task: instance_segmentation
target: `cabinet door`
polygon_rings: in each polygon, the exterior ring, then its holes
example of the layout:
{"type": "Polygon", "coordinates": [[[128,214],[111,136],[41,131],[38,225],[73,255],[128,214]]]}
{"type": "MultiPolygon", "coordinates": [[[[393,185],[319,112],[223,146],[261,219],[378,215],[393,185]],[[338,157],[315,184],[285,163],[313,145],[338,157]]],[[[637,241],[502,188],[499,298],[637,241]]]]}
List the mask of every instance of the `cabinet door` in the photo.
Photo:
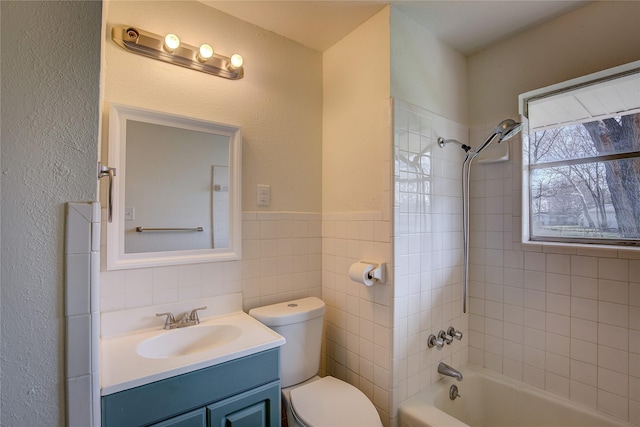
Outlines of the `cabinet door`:
{"type": "Polygon", "coordinates": [[[207,427],[206,411],[204,407],[196,410],[164,421],[153,425],[150,427],[207,427]]]}
{"type": "Polygon", "coordinates": [[[232,397],[208,406],[209,424],[210,427],[278,427],[280,424],[280,382],[276,381],[271,383],[232,397]]]}

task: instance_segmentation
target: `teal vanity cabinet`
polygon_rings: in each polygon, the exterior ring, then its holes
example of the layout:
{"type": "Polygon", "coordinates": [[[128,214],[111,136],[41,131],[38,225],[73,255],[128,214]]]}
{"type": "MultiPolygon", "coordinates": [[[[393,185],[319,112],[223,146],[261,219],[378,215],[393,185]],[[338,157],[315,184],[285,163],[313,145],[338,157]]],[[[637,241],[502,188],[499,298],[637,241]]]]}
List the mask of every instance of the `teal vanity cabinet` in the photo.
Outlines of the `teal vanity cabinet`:
{"type": "Polygon", "coordinates": [[[201,409],[184,414],[174,417],[162,422],[154,424],[152,427],[207,427],[207,414],[205,408],[199,408],[201,409]]]}
{"type": "Polygon", "coordinates": [[[108,395],[102,397],[102,427],[137,427],[141,426],[164,427],[275,427],[280,425],[279,347],[255,354],[108,395]]]}

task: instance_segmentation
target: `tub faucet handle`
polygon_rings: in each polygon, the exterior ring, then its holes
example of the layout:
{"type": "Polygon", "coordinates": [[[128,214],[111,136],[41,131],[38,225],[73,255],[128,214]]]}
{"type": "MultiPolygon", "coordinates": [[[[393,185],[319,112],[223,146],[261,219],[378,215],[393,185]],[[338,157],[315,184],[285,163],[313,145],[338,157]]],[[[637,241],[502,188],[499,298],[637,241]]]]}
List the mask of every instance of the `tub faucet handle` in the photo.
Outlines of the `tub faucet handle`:
{"type": "Polygon", "coordinates": [[[429,348],[431,348],[435,347],[439,350],[443,349],[444,344],[444,340],[441,338],[436,337],[434,334],[430,334],[427,343],[429,348]]]}
{"type": "Polygon", "coordinates": [[[450,326],[447,331],[447,334],[453,338],[458,339],[456,340],[461,340],[463,336],[463,334],[461,331],[457,330],[452,326],[450,326]]]}
{"type": "Polygon", "coordinates": [[[438,337],[448,345],[449,345],[452,343],[453,339],[453,337],[448,335],[447,334],[444,330],[441,330],[438,335],[438,337]]]}

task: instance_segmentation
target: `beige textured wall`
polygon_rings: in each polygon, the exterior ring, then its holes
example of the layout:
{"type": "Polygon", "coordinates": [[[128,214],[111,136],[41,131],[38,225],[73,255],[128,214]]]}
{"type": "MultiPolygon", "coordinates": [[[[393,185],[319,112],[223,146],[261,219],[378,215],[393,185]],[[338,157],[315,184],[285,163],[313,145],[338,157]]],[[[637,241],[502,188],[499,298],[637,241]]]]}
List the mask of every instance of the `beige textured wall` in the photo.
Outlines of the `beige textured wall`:
{"type": "Polygon", "coordinates": [[[392,8],[391,21],[391,95],[395,98],[426,109],[441,116],[464,124],[468,124],[468,94],[466,81],[467,66],[465,57],[461,54],[438,40],[433,34],[396,8],[392,8]]]}
{"type": "Polygon", "coordinates": [[[517,96],[521,93],[640,59],[640,27],[637,20],[640,15],[640,1],[612,1],[608,2],[595,2],[557,19],[498,43],[468,58],[469,114],[471,125],[479,125],[518,113],[517,96]]]}
{"type": "Polygon", "coordinates": [[[104,109],[114,102],[242,126],[243,137],[242,211],[256,210],[256,184],[271,184],[271,206],[260,210],[319,212],[321,207],[322,63],[322,54],[194,1],[164,2],[112,1],[107,4],[108,39],[105,44],[105,60],[104,109]],[[206,41],[222,54],[241,53],[245,60],[245,77],[237,81],[227,80],[129,53],[110,40],[110,30],[112,25],[132,25],[157,34],[176,33],[186,44],[197,45],[206,41]]]}
{"type": "Polygon", "coordinates": [[[389,137],[389,112],[390,74],[388,62],[390,57],[389,8],[385,8],[324,53],[323,72],[324,87],[323,91],[322,168],[322,202],[323,212],[381,211],[385,205],[383,194],[385,181],[390,179],[389,174],[381,173],[380,166],[389,150],[385,142],[389,137]]]}
{"type": "Polygon", "coordinates": [[[1,6],[2,52],[1,70],[2,114],[2,179],[1,229],[2,251],[2,333],[1,338],[2,426],[65,426],[64,382],[64,205],[69,200],[93,200],[97,197],[96,163],[98,151],[99,85],[101,2],[91,1],[65,2],[2,2],[1,6]]]}

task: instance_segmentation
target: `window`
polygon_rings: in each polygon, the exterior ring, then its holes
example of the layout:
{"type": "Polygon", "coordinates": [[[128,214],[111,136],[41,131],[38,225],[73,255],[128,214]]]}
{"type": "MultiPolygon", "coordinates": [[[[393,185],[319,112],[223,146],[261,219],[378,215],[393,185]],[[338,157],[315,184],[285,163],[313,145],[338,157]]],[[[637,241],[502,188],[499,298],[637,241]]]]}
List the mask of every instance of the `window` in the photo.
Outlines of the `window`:
{"type": "Polygon", "coordinates": [[[540,241],[640,246],[640,61],[610,71],[521,95],[521,110],[526,126],[523,148],[523,233],[526,241],[540,241]]]}

